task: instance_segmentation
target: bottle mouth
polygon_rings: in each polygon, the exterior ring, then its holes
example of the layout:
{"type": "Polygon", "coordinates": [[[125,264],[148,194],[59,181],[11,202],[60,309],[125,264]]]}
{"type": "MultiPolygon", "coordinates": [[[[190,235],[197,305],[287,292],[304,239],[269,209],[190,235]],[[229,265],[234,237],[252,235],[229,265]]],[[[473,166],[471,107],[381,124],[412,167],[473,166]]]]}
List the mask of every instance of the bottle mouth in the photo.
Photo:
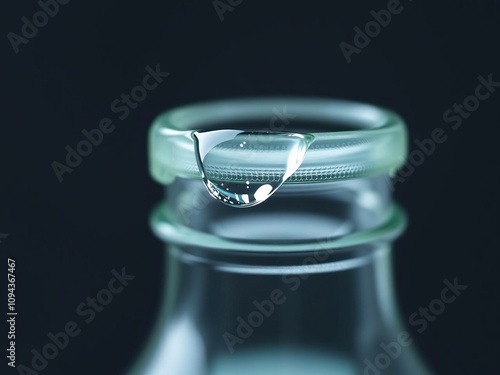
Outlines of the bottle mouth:
{"type": "Polygon", "coordinates": [[[324,182],[366,177],[393,172],[405,162],[407,151],[407,134],[403,120],[393,112],[376,106],[348,101],[318,98],[272,98],[222,100],[185,106],[165,112],[154,121],[150,134],[150,171],[155,180],[163,184],[171,184],[176,177],[189,178],[201,178],[202,174],[196,159],[196,145],[193,139],[194,132],[227,129],[240,129],[246,131],[266,132],[266,141],[253,148],[241,150],[228,147],[218,150],[219,154],[207,173],[216,174],[229,181],[242,182],[257,174],[263,182],[275,180],[287,172],[284,166],[276,164],[276,160],[286,158],[287,151],[273,145],[278,144],[283,132],[304,134],[309,140],[308,149],[300,166],[284,183],[307,183],[324,182]],[[236,159],[238,163],[237,167],[226,161],[236,159]]]}

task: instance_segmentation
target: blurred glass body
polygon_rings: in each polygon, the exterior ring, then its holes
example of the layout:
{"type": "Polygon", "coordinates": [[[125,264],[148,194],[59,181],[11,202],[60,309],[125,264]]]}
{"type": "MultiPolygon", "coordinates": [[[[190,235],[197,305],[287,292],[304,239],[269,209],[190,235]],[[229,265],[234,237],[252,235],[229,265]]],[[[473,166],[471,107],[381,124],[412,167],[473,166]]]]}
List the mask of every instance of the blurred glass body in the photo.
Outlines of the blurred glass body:
{"type": "Polygon", "coordinates": [[[396,308],[391,271],[391,242],[405,227],[404,213],[392,201],[387,172],[335,180],[284,184],[266,201],[249,209],[237,209],[221,204],[208,195],[201,179],[176,177],[167,188],[167,198],[156,209],[152,217],[152,227],[156,234],[166,242],[167,257],[163,304],[158,321],[146,348],[129,374],[210,375],[238,374],[242,375],[363,374],[388,374],[421,375],[429,373],[418,357],[411,338],[406,332],[396,308]]]}

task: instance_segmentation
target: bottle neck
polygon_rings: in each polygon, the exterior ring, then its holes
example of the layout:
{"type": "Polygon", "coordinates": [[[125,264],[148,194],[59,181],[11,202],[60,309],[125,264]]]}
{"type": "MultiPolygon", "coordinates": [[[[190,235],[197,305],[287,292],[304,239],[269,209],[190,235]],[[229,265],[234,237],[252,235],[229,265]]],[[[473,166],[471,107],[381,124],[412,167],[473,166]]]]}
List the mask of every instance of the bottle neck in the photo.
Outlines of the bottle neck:
{"type": "Polygon", "coordinates": [[[386,245],[359,246],[339,253],[331,254],[327,251],[309,254],[296,255],[297,264],[276,266],[271,264],[281,263],[279,258],[266,258],[266,264],[217,262],[196,259],[192,256],[171,248],[169,267],[169,278],[165,286],[170,290],[166,298],[166,310],[170,316],[188,315],[203,337],[216,338],[209,346],[222,354],[240,352],[261,344],[271,337],[289,345],[297,345],[310,339],[322,341],[325,350],[334,342],[340,352],[351,353],[366,350],[359,344],[364,342],[368,348],[383,335],[398,329],[390,268],[390,248],[386,245]]]}
{"type": "MultiPolygon", "coordinates": [[[[142,370],[141,374],[155,374],[154,369],[167,368],[174,374],[226,374],[236,372],[232,370],[208,371],[219,366],[230,366],[236,360],[237,367],[248,358],[257,363],[270,354],[280,356],[284,350],[291,359],[306,356],[297,366],[322,353],[336,364],[324,365],[339,373],[362,373],[364,364],[359,358],[372,358],[380,349],[378,344],[393,339],[401,330],[394,295],[391,267],[391,241],[403,229],[404,217],[391,203],[386,184],[379,179],[373,179],[322,187],[287,187],[270,200],[268,205],[247,210],[239,210],[197,202],[198,211],[182,211],[187,198],[197,189],[195,184],[190,191],[183,181],[171,190],[168,204],[159,208],[153,217],[153,227],[158,235],[167,241],[165,292],[154,338],[149,342],[149,360],[144,361],[151,372],[142,370]],[[298,199],[304,192],[306,188],[311,199],[304,205],[298,199]],[[188,361],[181,352],[191,353],[188,361]],[[269,238],[270,233],[279,238],[269,238]]],[[[413,374],[406,369],[399,373],[413,374]]]]}
{"type": "Polygon", "coordinates": [[[149,343],[148,353],[156,353],[153,360],[150,355],[139,364],[142,374],[155,373],[155,369],[168,367],[174,373],[201,374],[221,361],[253,355],[263,348],[268,352],[270,347],[280,347],[290,351],[337,354],[338,365],[360,372],[359,358],[373,358],[373,350],[380,342],[392,338],[401,330],[395,306],[390,267],[391,252],[387,244],[352,247],[340,252],[323,252],[295,255],[295,264],[283,264],[279,257],[248,260],[237,256],[225,260],[201,257],[176,246],[168,246],[163,301],[153,339],[149,343]],[[177,361],[176,357],[184,350],[190,352],[190,361],[177,361]]]}

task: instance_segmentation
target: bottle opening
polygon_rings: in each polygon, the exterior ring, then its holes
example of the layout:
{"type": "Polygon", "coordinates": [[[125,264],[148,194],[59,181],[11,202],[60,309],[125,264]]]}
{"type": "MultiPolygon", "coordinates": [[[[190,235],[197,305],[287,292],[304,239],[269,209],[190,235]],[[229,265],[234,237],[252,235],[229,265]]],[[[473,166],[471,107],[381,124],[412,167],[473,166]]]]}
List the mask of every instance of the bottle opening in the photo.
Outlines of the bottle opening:
{"type": "MultiPolygon", "coordinates": [[[[284,184],[325,182],[370,177],[393,171],[405,162],[407,147],[407,140],[404,122],[393,112],[371,105],[338,100],[315,98],[260,98],[218,101],[181,107],[167,112],[156,119],[150,133],[150,169],[154,178],[164,184],[170,184],[177,178],[201,179],[203,172],[207,178],[211,173],[233,176],[245,175],[244,171],[259,172],[264,176],[269,176],[269,186],[265,186],[261,192],[265,197],[275,190],[272,185],[289,174],[289,166],[296,167],[294,172],[284,180],[284,184]],[[202,159],[200,164],[200,142],[211,144],[213,151],[204,156],[212,161],[202,159]],[[264,157],[260,158],[253,156],[255,139],[261,143],[264,157]],[[228,160],[237,162],[237,173],[226,167],[228,160]],[[227,143],[216,147],[217,139],[222,135],[232,138],[218,141],[227,143]],[[248,137],[247,144],[240,148],[240,138],[248,137]],[[281,148],[270,149],[273,143],[277,143],[281,148]],[[228,158],[212,157],[222,153],[228,158]],[[291,163],[286,162],[290,156],[294,159],[291,163]],[[285,134],[294,134],[286,139],[285,134]],[[193,133],[199,134],[198,141],[193,133]],[[304,151],[303,160],[298,162],[304,151]],[[310,136],[315,142],[308,142],[310,136]]],[[[242,206],[248,204],[242,198],[226,197],[227,201],[242,202],[242,206]]],[[[252,182],[248,177],[238,183],[252,182]]]]}

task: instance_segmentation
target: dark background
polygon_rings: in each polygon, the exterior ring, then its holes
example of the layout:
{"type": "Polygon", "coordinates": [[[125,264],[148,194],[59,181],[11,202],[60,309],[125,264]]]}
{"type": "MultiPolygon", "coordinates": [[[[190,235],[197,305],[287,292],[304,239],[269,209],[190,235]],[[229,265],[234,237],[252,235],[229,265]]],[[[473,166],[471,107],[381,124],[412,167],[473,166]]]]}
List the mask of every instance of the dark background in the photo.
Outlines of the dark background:
{"type": "MultiPolygon", "coordinates": [[[[444,111],[474,92],[479,74],[500,81],[499,39],[500,7],[494,0],[461,0],[432,2],[401,0],[404,8],[348,65],[338,45],[343,42],[353,43],[355,25],[362,28],[371,19],[370,10],[386,9],[387,1],[356,2],[310,1],[244,1],[220,20],[211,1],[141,2],[72,0],[15,54],[6,36],[10,32],[20,33],[23,15],[30,19],[39,8],[35,1],[9,2],[1,10],[1,57],[2,121],[0,131],[1,188],[0,203],[0,232],[9,235],[0,242],[1,274],[7,273],[6,256],[16,259],[17,291],[17,363],[30,364],[32,347],[39,349],[48,342],[47,333],[62,331],[66,322],[77,319],[75,307],[107,285],[111,270],[125,268],[137,278],[45,368],[42,374],[120,374],[136,356],[151,327],[159,301],[163,250],[148,228],[148,213],[162,197],[162,188],[148,176],[146,134],[152,119],[163,110],[182,104],[215,98],[262,95],[307,95],[345,98],[382,105],[400,113],[409,126],[410,140],[428,138],[435,127],[445,128],[449,137],[404,183],[396,185],[395,197],[408,211],[411,225],[395,247],[396,286],[404,317],[438,297],[446,277],[470,286],[424,333],[415,336],[424,355],[439,374],[495,374],[499,371],[498,276],[498,139],[500,90],[489,97],[455,132],[442,119],[444,111]],[[59,184],[50,164],[54,161],[64,162],[66,144],[74,147],[82,138],[81,130],[96,128],[103,117],[112,118],[117,128],[59,184]],[[146,65],[157,65],[172,74],[122,121],[110,109],[110,103],[142,82],[146,65]]],[[[1,325],[0,346],[4,351],[7,328],[1,325]]],[[[1,360],[0,374],[16,373],[1,360]]]]}

